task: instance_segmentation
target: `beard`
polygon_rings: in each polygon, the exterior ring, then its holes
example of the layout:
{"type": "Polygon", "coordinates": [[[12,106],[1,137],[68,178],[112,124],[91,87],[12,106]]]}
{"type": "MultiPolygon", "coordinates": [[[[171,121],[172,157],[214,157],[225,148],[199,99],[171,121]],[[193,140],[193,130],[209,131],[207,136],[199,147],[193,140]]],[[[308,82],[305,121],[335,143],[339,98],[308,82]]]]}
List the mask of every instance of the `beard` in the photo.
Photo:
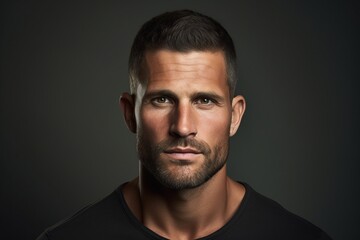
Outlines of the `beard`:
{"type": "Polygon", "coordinates": [[[143,135],[140,132],[137,138],[137,148],[140,161],[147,171],[161,184],[165,187],[174,190],[181,190],[195,188],[205,183],[217,173],[225,165],[228,154],[228,139],[219,143],[212,149],[210,147],[206,142],[189,138],[173,138],[164,140],[157,144],[154,144],[150,141],[146,141],[143,135]],[[164,151],[174,147],[190,147],[199,151],[204,157],[203,162],[199,168],[196,171],[191,169],[191,167],[187,165],[186,161],[172,161],[173,164],[176,164],[176,171],[170,169],[166,164],[172,160],[169,158],[165,158],[160,156],[164,151]]]}

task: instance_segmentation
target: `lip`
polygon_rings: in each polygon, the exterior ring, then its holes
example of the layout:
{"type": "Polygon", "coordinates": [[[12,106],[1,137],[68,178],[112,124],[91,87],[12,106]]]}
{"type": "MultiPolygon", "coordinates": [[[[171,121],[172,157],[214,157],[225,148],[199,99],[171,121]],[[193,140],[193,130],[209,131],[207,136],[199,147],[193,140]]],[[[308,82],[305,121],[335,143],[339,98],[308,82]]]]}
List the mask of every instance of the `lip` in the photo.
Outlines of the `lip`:
{"type": "Polygon", "coordinates": [[[198,154],[202,153],[198,150],[193,148],[185,148],[175,147],[177,148],[173,148],[165,150],[164,152],[168,154],[198,154]]]}
{"type": "Polygon", "coordinates": [[[192,148],[180,148],[176,147],[178,148],[173,148],[165,150],[164,153],[170,157],[172,159],[189,162],[189,161],[191,162],[197,159],[198,157],[201,153],[200,151],[192,148]]]}

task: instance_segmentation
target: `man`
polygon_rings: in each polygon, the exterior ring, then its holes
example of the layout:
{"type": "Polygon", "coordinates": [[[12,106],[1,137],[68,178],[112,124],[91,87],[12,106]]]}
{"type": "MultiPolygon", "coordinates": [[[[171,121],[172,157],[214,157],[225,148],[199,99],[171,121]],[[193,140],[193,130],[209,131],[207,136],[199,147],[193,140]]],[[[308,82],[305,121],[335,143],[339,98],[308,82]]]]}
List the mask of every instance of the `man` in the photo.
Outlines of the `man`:
{"type": "Polygon", "coordinates": [[[327,235],[318,228],[301,218],[292,214],[273,201],[257,193],[247,184],[234,181],[228,177],[226,172],[229,138],[236,133],[245,110],[245,99],[241,96],[235,95],[236,75],[236,56],[232,39],[223,27],[211,18],[188,10],[165,13],[152,19],[143,25],[136,37],[130,54],[129,69],[131,93],[124,93],[120,99],[120,104],[127,126],[137,137],[137,148],[139,160],[139,176],[131,181],[122,185],[113,193],[101,201],[80,211],[69,219],[47,230],[39,239],[192,239],[330,239],[327,235]]]}

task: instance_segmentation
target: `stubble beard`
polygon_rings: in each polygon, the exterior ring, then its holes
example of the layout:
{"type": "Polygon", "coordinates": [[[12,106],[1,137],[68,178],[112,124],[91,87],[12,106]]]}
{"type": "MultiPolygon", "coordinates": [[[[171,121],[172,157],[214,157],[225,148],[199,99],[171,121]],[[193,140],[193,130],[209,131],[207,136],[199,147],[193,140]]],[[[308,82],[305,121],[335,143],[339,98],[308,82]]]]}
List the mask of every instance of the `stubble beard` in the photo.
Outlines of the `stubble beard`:
{"type": "Polygon", "coordinates": [[[165,140],[156,145],[145,140],[145,139],[140,133],[137,138],[137,143],[138,157],[145,168],[160,184],[169,189],[174,190],[179,190],[190,189],[198,187],[205,183],[214,176],[217,172],[223,168],[226,162],[228,154],[228,139],[224,142],[218,143],[212,151],[210,147],[206,142],[188,138],[174,138],[165,140]],[[159,156],[167,149],[178,146],[195,148],[203,154],[204,158],[202,165],[195,171],[191,169],[191,167],[185,164],[183,166],[179,160],[176,171],[170,170],[167,166],[166,162],[171,160],[162,158],[159,156]]]}

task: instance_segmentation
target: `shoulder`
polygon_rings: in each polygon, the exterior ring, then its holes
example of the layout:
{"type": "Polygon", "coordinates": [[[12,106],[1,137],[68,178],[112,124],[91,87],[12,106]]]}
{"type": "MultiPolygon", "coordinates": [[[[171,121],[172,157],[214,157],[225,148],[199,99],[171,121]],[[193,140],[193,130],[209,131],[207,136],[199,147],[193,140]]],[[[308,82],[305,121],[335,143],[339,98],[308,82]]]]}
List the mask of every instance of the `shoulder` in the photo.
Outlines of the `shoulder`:
{"type": "Polygon", "coordinates": [[[115,191],[103,199],[80,210],[70,217],[47,229],[37,240],[77,239],[106,239],[104,234],[112,234],[116,231],[119,231],[118,226],[122,226],[128,229],[130,224],[125,210],[123,206],[123,201],[121,195],[119,194],[120,188],[115,191]]]}
{"type": "Polygon", "coordinates": [[[242,203],[243,207],[241,214],[241,224],[246,226],[246,230],[252,231],[265,237],[266,235],[270,239],[331,239],[322,230],[303,218],[287,210],[278,203],[256,192],[247,183],[243,183],[246,189],[246,193],[242,203]],[[274,238],[270,238],[271,235],[274,238]]]}

